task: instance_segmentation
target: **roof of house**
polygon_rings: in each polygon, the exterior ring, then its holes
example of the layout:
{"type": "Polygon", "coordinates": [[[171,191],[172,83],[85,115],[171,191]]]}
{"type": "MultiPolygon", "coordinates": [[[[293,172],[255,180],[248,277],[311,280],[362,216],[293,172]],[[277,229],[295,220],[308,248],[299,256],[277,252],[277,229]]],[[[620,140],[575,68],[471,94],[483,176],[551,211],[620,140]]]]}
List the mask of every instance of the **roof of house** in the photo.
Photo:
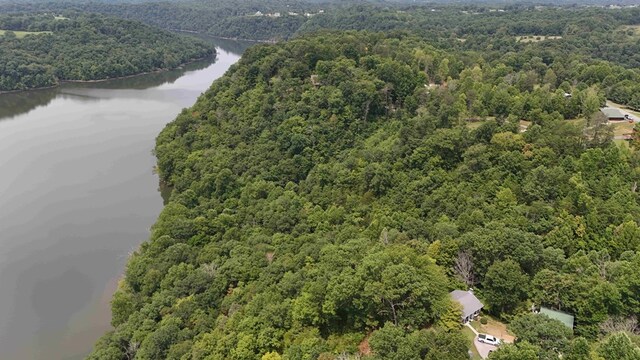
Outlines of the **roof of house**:
{"type": "Polygon", "coordinates": [[[622,112],[618,109],[617,108],[613,108],[607,107],[609,108],[603,108],[601,109],[602,113],[604,113],[607,118],[624,118],[624,116],[622,112]]]}
{"type": "Polygon", "coordinates": [[[451,298],[461,304],[463,309],[463,318],[467,317],[473,314],[483,308],[483,305],[472,292],[468,291],[459,290],[455,290],[450,293],[451,298]]]}
{"type": "Polygon", "coordinates": [[[540,313],[545,315],[552,319],[558,320],[573,330],[574,322],[574,316],[570,314],[563,312],[550,309],[545,307],[540,307],[540,313]]]}

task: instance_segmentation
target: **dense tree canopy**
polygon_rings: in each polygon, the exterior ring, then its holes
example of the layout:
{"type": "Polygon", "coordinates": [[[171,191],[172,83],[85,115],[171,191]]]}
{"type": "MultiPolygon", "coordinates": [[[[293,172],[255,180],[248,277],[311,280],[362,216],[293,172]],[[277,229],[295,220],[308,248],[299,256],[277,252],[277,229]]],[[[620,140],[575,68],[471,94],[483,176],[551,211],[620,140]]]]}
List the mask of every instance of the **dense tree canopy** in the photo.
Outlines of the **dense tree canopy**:
{"type": "Polygon", "coordinates": [[[131,21],[121,20],[94,15],[79,15],[69,18],[50,15],[0,15],[0,28],[6,32],[0,36],[0,91],[19,90],[52,86],[66,80],[96,80],[133,75],[158,70],[175,68],[192,60],[212,55],[214,49],[202,42],[173,34],[131,21]]]}
{"type": "MultiPolygon", "coordinates": [[[[166,29],[202,32],[223,37],[275,41],[294,37],[324,29],[384,31],[407,31],[429,40],[430,45],[449,52],[473,52],[483,60],[475,59],[469,61],[492,64],[499,59],[508,68],[496,69],[503,72],[510,68],[526,68],[526,72],[510,80],[522,88],[530,87],[540,79],[561,95],[577,80],[587,86],[599,84],[608,98],[636,109],[640,108],[640,8],[609,9],[572,6],[537,6],[518,4],[497,6],[484,4],[470,5],[409,5],[401,3],[367,4],[357,1],[328,2],[296,1],[270,1],[248,0],[240,2],[228,0],[202,1],[113,3],[109,2],[52,2],[0,4],[0,13],[31,12],[55,12],[69,14],[80,12],[95,12],[140,21],[166,29]]],[[[439,75],[435,80],[446,81],[448,73],[470,65],[459,63],[439,64],[431,70],[439,75]]],[[[560,112],[564,115],[578,116],[582,99],[576,99],[560,112]]],[[[435,65],[427,57],[420,60],[425,68],[435,65]]],[[[524,108],[540,106],[535,104],[523,104],[524,108]]]]}
{"type": "Polygon", "coordinates": [[[640,206],[635,184],[640,180],[639,154],[607,141],[592,141],[594,136],[564,119],[591,115],[604,100],[602,83],[580,81],[590,66],[572,66],[562,58],[551,58],[545,63],[519,62],[526,54],[507,54],[488,62],[474,52],[444,52],[419,37],[403,33],[332,32],[299,38],[282,44],[254,46],[189,109],[185,109],[158,137],[156,149],[160,177],[173,187],[171,198],[152,230],[151,238],[132,256],[112,304],[114,330],[100,339],[90,359],[259,359],[333,359],[360,352],[381,359],[459,359],[466,355],[467,342],[455,326],[446,326],[455,310],[446,293],[466,281],[475,284],[489,311],[508,320],[527,310],[532,302],[575,314],[575,337],[556,327],[545,329],[544,318],[536,318],[535,328],[523,330],[516,317],[513,324],[524,340],[491,356],[497,359],[536,359],[558,354],[557,347],[578,359],[586,346],[593,355],[610,344],[627,343],[625,354],[634,354],[634,344],[613,332],[603,344],[596,344],[606,322],[614,318],[633,319],[640,311],[640,206]],[[463,277],[458,265],[465,256],[472,266],[463,277]],[[534,123],[526,132],[520,132],[519,121],[524,118],[534,123]],[[554,79],[546,74],[564,64],[554,79]],[[482,120],[479,126],[469,126],[469,120],[482,120]]]}

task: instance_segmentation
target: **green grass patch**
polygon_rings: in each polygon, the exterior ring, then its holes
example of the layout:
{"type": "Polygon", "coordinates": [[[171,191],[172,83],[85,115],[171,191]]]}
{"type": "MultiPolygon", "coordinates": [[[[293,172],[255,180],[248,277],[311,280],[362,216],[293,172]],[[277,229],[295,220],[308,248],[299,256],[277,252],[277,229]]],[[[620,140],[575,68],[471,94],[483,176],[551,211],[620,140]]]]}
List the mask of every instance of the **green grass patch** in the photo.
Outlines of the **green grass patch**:
{"type": "Polygon", "coordinates": [[[477,350],[474,344],[475,337],[475,333],[470,329],[466,326],[463,326],[461,331],[467,339],[468,346],[471,352],[471,359],[474,360],[482,360],[482,359],[477,350]]]}
{"type": "Polygon", "coordinates": [[[614,137],[615,136],[621,136],[629,134],[631,134],[635,125],[635,123],[629,123],[628,121],[624,121],[622,122],[610,123],[613,128],[614,137]]]}
{"type": "Polygon", "coordinates": [[[580,128],[582,128],[584,127],[586,123],[586,119],[584,118],[575,118],[577,119],[572,119],[564,120],[567,122],[571,124],[580,128]]]}
{"type": "MultiPolygon", "coordinates": [[[[31,35],[35,35],[50,34],[53,32],[49,31],[36,32],[22,31],[13,31],[14,34],[15,32],[16,37],[20,39],[25,37],[26,36],[31,35]]],[[[3,36],[8,32],[12,30],[0,30],[0,36],[3,36]]]]}
{"type": "Polygon", "coordinates": [[[618,146],[621,150],[623,148],[630,149],[629,142],[629,141],[619,139],[621,140],[613,140],[614,144],[618,146]]]}
{"type": "Polygon", "coordinates": [[[478,128],[487,122],[488,121],[467,121],[466,124],[467,128],[473,130],[478,128]]]}

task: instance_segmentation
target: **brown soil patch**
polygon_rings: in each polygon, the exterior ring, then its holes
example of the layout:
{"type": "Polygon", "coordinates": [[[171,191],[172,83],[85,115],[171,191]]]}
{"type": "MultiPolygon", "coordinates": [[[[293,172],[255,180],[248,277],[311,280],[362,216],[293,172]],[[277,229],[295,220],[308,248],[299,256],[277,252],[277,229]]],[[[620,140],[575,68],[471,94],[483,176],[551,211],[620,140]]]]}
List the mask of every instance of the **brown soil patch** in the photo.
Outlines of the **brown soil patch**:
{"type": "Polygon", "coordinates": [[[371,355],[372,352],[371,351],[370,346],[368,341],[370,335],[367,335],[359,345],[358,347],[360,354],[366,356],[371,355]]]}
{"type": "Polygon", "coordinates": [[[493,319],[489,319],[488,323],[485,325],[477,323],[479,328],[477,328],[478,332],[483,333],[489,334],[501,339],[507,343],[514,343],[515,338],[507,329],[506,323],[505,324],[493,319]]]}

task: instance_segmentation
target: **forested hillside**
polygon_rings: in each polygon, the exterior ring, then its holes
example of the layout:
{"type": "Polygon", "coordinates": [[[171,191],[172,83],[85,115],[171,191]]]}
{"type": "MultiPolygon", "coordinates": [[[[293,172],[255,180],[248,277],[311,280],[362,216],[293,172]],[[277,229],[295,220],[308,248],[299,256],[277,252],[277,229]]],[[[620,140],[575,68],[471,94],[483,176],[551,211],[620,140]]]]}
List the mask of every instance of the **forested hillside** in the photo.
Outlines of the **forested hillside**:
{"type": "MultiPolygon", "coordinates": [[[[539,62],[549,66],[553,59],[567,58],[563,63],[581,67],[583,63],[603,62],[579,79],[589,85],[600,83],[608,98],[640,110],[640,8],[609,9],[582,7],[538,7],[512,4],[500,7],[496,5],[412,6],[394,4],[378,5],[356,5],[352,2],[319,4],[302,1],[287,2],[279,1],[266,2],[250,0],[239,3],[228,0],[215,0],[210,2],[150,3],[123,4],[59,2],[32,4],[12,4],[0,5],[0,14],[18,11],[54,11],[72,14],[76,11],[95,12],[142,21],[165,29],[194,31],[225,37],[264,40],[283,40],[325,29],[387,31],[407,31],[429,40],[430,44],[442,50],[453,52],[474,52],[490,63],[502,57],[505,64],[518,67],[524,64],[512,64],[508,54],[528,53],[535,67],[539,62]]],[[[567,70],[553,67],[551,76],[567,70]]]]}
{"type": "Polygon", "coordinates": [[[60,81],[73,80],[99,80],[132,75],[164,69],[172,69],[190,61],[212,55],[214,51],[209,45],[197,40],[176,35],[135,22],[94,15],[55,16],[51,15],[0,15],[0,91],[23,90],[57,85],[60,81]]]}
{"type": "Polygon", "coordinates": [[[459,311],[448,298],[449,290],[473,287],[486,306],[485,311],[507,322],[521,341],[491,353],[490,359],[639,359],[638,336],[624,331],[640,312],[640,206],[637,192],[640,170],[638,153],[612,144],[610,131],[598,114],[606,85],[592,73],[607,64],[582,64],[563,56],[533,59],[529,52],[510,52],[489,60],[475,52],[441,51],[416,35],[350,32],[316,34],[276,45],[255,46],[191,108],[183,111],[157,138],[158,173],[173,189],[171,198],[152,230],[151,237],[131,258],[112,303],[114,330],[102,337],[89,359],[410,359],[465,360],[470,344],[459,328],[459,311]],[[576,325],[573,334],[556,321],[530,315],[532,303],[575,314],[576,325]],[[564,120],[577,117],[587,118],[584,128],[564,120]],[[533,122],[526,132],[519,131],[521,118],[533,122]],[[468,126],[472,119],[482,120],[479,126],[468,126]]]}
{"type": "Polygon", "coordinates": [[[295,33],[307,19],[305,13],[317,13],[320,6],[298,1],[271,1],[249,0],[244,1],[222,0],[208,1],[161,2],[135,2],[114,4],[107,2],[72,2],[60,1],[36,3],[31,2],[27,3],[21,2],[0,4],[0,13],[21,12],[40,12],[44,11],[96,13],[144,22],[165,29],[195,31],[222,37],[251,39],[256,40],[274,40],[287,38],[295,33]],[[265,16],[254,16],[258,11],[265,16]],[[279,13],[278,17],[265,15],[279,13]],[[289,12],[297,14],[292,16],[289,12]]]}

